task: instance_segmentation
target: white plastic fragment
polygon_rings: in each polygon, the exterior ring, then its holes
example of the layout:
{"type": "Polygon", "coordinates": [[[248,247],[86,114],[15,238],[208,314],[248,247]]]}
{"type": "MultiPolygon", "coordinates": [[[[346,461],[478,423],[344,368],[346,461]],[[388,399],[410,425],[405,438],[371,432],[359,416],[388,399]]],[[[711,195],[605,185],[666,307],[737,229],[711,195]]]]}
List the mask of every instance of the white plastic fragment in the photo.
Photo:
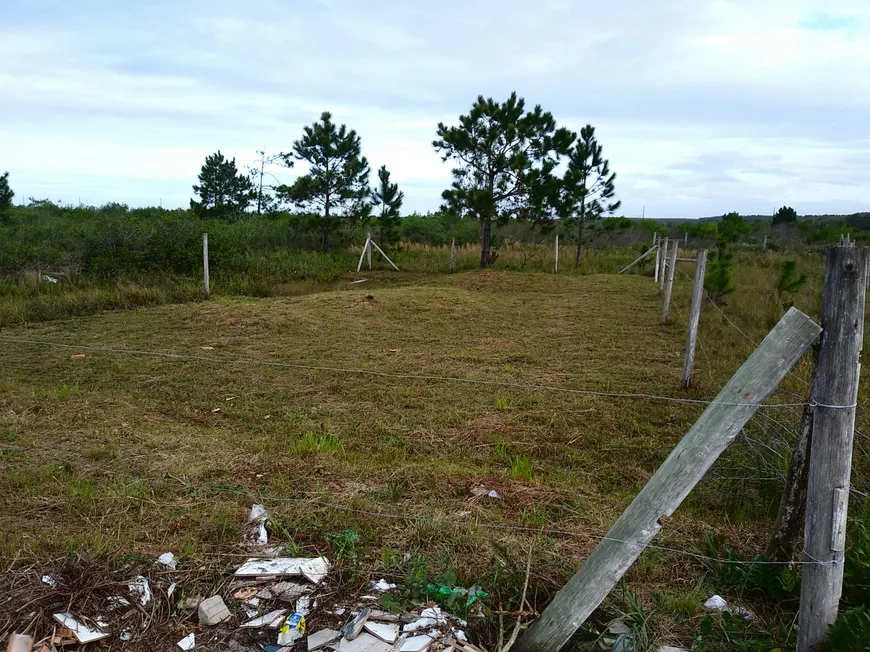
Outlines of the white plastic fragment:
{"type": "Polygon", "coordinates": [[[718,595],[712,595],[703,605],[705,609],[717,613],[722,613],[726,611],[728,606],[725,599],[718,595]]]}
{"type": "Polygon", "coordinates": [[[167,590],[167,598],[171,598],[174,592],[177,587],[177,583],[171,583],[167,590]]]}
{"type": "Polygon", "coordinates": [[[394,643],[398,637],[398,626],[394,624],[379,623],[368,620],[364,623],[364,628],[370,633],[387,643],[394,643]]]}
{"type": "Polygon", "coordinates": [[[248,521],[250,525],[250,531],[247,538],[253,543],[260,545],[266,545],[268,542],[268,535],[265,524],[269,517],[268,513],[263,505],[259,504],[253,504],[251,510],[248,521]]]}
{"type": "Polygon", "coordinates": [[[421,618],[432,618],[439,622],[446,622],[448,618],[443,613],[439,606],[424,608],[420,613],[421,618]]]}
{"type": "Polygon", "coordinates": [[[433,641],[433,639],[427,635],[419,635],[406,639],[400,648],[400,652],[423,652],[433,641]]]}
{"type": "Polygon", "coordinates": [[[287,608],[273,611],[261,616],[248,621],[240,625],[241,628],[254,628],[269,627],[276,630],[282,624],[283,619],[287,612],[287,608]]]}
{"type": "Polygon", "coordinates": [[[745,621],[749,621],[754,618],[753,614],[747,609],[744,607],[736,605],[731,605],[726,609],[732,615],[745,621]]]}
{"type": "Polygon", "coordinates": [[[142,576],[138,576],[135,580],[128,585],[130,592],[139,598],[140,605],[146,606],[151,602],[151,592],[148,580],[142,576]]]}
{"type": "Polygon", "coordinates": [[[324,646],[337,640],[341,637],[341,632],[333,629],[323,629],[309,636],[307,640],[308,652],[312,652],[324,646]]]}
{"type": "Polygon", "coordinates": [[[427,629],[437,624],[437,620],[434,618],[418,618],[417,620],[405,625],[402,630],[403,633],[408,633],[427,629]]]}
{"type": "Polygon", "coordinates": [[[71,614],[67,612],[53,614],[54,619],[63,626],[71,630],[78,641],[84,644],[110,637],[110,633],[97,630],[92,630],[79,621],[71,614]]]}
{"type": "Polygon", "coordinates": [[[47,575],[43,575],[41,579],[43,583],[44,583],[51,587],[55,587],[57,585],[57,581],[50,575],[46,574],[47,575]]]}
{"type": "Polygon", "coordinates": [[[372,581],[371,585],[371,589],[378,592],[384,592],[398,588],[396,584],[387,582],[384,578],[376,581],[372,581]]]}
{"type": "Polygon", "coordinates": [[[167,552],[162,554],[157,558],[157,562],[173,570],[177,568],[178,563],[173,553],[171,552],[167,552]]]}
{"type": "Polygon", "coordinates": [[[119,639],[122,641],[130,641],[132,638],[132,631],[128,629],[122,631],[119,635],[119,639]]]}
{"type": "Polygon", "coordinates": [[[58,283],[58,279],[52,276],[46,274],[44,275],[43,276],[43,280],[53,284],[57,284],[58,283]]]}
{"type": "Polygon", "coordinates": [[[178,647],[185,651],[190,650],[195,648],[195,633],[190,633],[182,639],[177,642],[178,647]]]}
{"type": "Polygon", "coordinates": [[[490,490],[483,486],[478,486],[471,489],[471,494],[479,497],[483,496],[494,499],[502,499],[502,496],[496,490],[492,489],[490,490]]]}

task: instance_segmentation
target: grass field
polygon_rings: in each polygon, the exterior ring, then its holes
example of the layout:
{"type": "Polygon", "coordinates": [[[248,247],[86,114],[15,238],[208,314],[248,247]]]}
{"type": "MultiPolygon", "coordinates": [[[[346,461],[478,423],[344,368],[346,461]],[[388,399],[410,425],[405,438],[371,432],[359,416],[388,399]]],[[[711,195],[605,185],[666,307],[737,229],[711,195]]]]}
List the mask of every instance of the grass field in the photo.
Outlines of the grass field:
{"type": "MultiPolygon", "coordinates": [[[[651,279],[640,275],[559,275],[502,271],[466,272],[399,283],[385,271],[352,290],[267,299],[219,297],[207,302],[171,304],[3,329],[2,337],[97,347],[404,374],[502,381],[528,387],[480,384],[1,343],[0,382],[0,558],[39,562],[83,547],[105,559],[174,551],[182,560],[203,560],[235,551],[251,502],[266,502],[275,526],[271,536],[302,554],[325,554],[346,564],[356,579],[385,575],[402,578],[421,562],[432,573],[452,569],[466,585],[479,584],[492,591],[493,609],[517,603],[526,556],[531,547],[533,603],[540,609],[583,559],[702,411],[703,406],[650,399],[589,396],[535,386],[711,399],[783,311],[765,298],[778,257],[772,254],[736,267],[738,292],[725,312],[745,331],[742,335],[705,302],[695,387],[679,391],[690,283],[678,276],[670,325],[659,325],[660,303],[651,279]],[[478,484],[500,491],[504,500],[485,500],[469,495],[478,484]],[[537,533],[540,528],[593,535],[577,536],[537,533]],[[486,524],[531,528],[527,532],[487,528],[486,524]],[[323,501],[366,513],[338,510],[323,501]]],[[[708,550],[711,536],[724,548],[750,557],[764,549],[781,484],[763,479],[788,463],[753,446],[740,439],[663,528],[658,544],[687,551],[708,550]]],[[[625,579],[652,615],[649,625],[659,641],[688,643],[701,617],[700,602],[717,590],[716,575],[704,562],[672,552],[647,551],[625,579]]],[[[799,410],[769,408],[746,429],[755,440],[769,443],[770,421],[794,426],[799,410]]],[[[809,367],[804,360],[769,402],[804,400],[809,367]]],[[[806,263],[812,278],[794,301],[812,315],[818,311],[821,272],[818,259],[806,263]]],[[[760,616],[753,626],[777,632],[791,616],[782,609],[745,597],[760,616]]],[[[607,608],[609,614],[622,603],[617,595],[607,608]]]]}

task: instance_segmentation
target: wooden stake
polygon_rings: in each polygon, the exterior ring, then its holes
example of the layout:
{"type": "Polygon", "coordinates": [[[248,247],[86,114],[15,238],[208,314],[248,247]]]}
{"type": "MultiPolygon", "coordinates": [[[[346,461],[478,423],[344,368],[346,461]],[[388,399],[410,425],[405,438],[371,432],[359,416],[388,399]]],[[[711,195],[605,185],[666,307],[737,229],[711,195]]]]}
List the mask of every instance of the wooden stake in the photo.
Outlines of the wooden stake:
{"type": "Polygon", "coordinates": [[[659,283],[659,294],[663,291],[665,281],[667,266],[667,259],[669,243],[669,238],[665,236],[663,246],[661,252],[661,268],[658,281],[659,283]]]}
{"type": "Polygon", "coordinates": [[[616,522],[579,570],[559,593],[514,648],[515,652],[556,652],[566,644],[661,529],[661,521],[671,515],[773,390],[817,337],[821,329],[807,316],[792,307],[720,392],[616,522]]]}
{"type": "Polygon", "coordinates": [[[372,259],[371,244],[372,240],[371,237],[371,233],[367,233],[367,241],[369,245],[367,248],[368,254],[367,258],[368,266],[371,271],[372,267],[372,259]]]}
{"type": "Polygon", "coordinates": [[[637,258],[631,263],[617,273],[620,274],[626,271],[631,268],[637,264],[651,253],[654,251],[657,251],[657,247],[653,246],[643,254],[637,258]]]}
{"type": "Polygon", "coordinates": [[[654,283],[658,284],[659,273],[660,271],[661,249],[661,246],[662,245],[658,244],[653,246],[656,248],[656,255],[654,277],[654,283]]]}
{"type": "Polygon", "coordinates": [[[379,252],[396,271],[400,271],[399,269],[384,252],[373,240],[369,240],[369,252],[371,246],[374,246],[379,252]]]}
{"type": "Polygon", "coordinates": [[[813,386],[814,413],[804,540],[804,565],[802,579],[797,652],[808,652],[823,642],[828,627],[836,620],[842,589],[845,537],[855,418],[860,370],[860,356],[862,348],[869,250],[848,245],[829,248],[823,296],[822,313],[823,333],[820,346],[816,381],[813,386]]]}
{"type": "Polygon", "coordinates": [[[679,241],[675,239],[672,248],[664,296],[662,318],[662,324],[667,324],[670,299],[671,299],[673,282],[675,274],[678,251],[679,245],[679,241]]]}
{"type": "Polygon", "coordinates": [[[449,267],[449,270],[452,274],[455,270],[455,236],[451,243],[451,247],[449,267]]]}
{"type": "Polygon", "coordinates": [[[763,240],[763,244],[762,251],[765,252],[766,252],[767,246],[767,242],[768,236],[769,235],[765,234],[763,240]]]}
{"type": "Polygon", "coordinates": [[[555,239],[555,262],[554,273],[558,273],[559,261],[559,236],[560,235],[556,234],[555,239]]]}
{"type": "Polygon", "coordinates": [[[209,299],[210,293],[209,268],[208,249],[208,237],[207,233],[203,233],[202,236],[203,256],[204,276],[204,295],[205,299],[209,299]]]}
{"type": "Polygon", "coordinates": [[[366,253],[368,251],[370,252],[370,245],[371,239],[369,234],[366,241],[360,257],[357,269],[357,273],[360,273],[362,263],[366,253]]]}
{"type": "Polygon", "coordinates": [[[693,372],[697,335],[702,299],[707,256],[707,250],[699,250],[697,256],[692,301],[689,317],[687,343],[685,353],[682,386],[685,390],[690,386],[693,372]]]}

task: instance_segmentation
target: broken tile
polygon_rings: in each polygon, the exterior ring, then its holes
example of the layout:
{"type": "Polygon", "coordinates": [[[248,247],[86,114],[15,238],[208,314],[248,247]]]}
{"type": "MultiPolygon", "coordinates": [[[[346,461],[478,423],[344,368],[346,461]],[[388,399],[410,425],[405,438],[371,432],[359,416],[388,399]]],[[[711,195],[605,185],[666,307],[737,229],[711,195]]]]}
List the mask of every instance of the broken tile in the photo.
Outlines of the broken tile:
{"type": "Polygon", "coordinates": [[[280,609],[268,613],[262,616],[255,618],[240,625],[241,628],[255,628],[268,627],[276,629],[280,626],[288,610],[286,609],[280,609]]]}
{"type": "Polygon", "coordinates": [[[187,651],[195,648],[195,633],[190,633],[182,639],[177,642],[177,646],[183,650],[187,651]]]}
{"type": "MultiPolygon", "coordinates": [[[[263,592],[256,587],[245,587],[236,591],[233,595],[234,598],[243,601],[247,600],[254,597],[263,592]]],[[[270,598],[273,596],[269,595],[270,596],[261,596],[259,597],[270,598]]]]}
{"type": "Polygon", "coordinates": [[[25,634],[13,633],[8,641],[7,652],[31,652],[33,643],[33,640],[31,636],[25,634]]]}
{"type": "Polygon", "coordinates": [[[385,642],[370,634],[363,632],[353,640],[342,638],[339,643],[338,652],[391,652],[393,646],[385,642]]]}
{"type": "Polygon", "coordinates": [[[333,629],[323,629],[309,636],[307,640],[308,651],[312,652],[328,644],[338,640],[341,636],[341,632],[333,629]]]}
{"type": "Polygon", "coordinates": [[[314,583],[317,584],[325,578],[330,566],[328,560],[324,557],[319,558],[274,558],[270,559],[256,558],[249,559],[239,568],[235,572],[235,577],[252,577],[275,578],[290,575],[302,575],[314,583]]]}
{"type": "Polygon", "coordinates": [[[387,643],[394,643],[398,637],[398,626],[394,624],[379,623],[368,620],[364,623],[364,628],[370,633],[387,643]]]}
{"type": "Polygon", "coordinates": [[[262,589],[256,596],[266,599],[277,599],[286,602],[293,602],[312,591],[314,587],[293,582],[283,581],[262,589]]]}
{"type": "Polygon", "coordinates": [[[400,648],[400,652],[422,652],[428,648],[433,641],[433,639],[427,635],[418,635],[407,639],[403,642],[400,648]]]}
{"type": "Polygon", "coordinates": [[[69,629],[77,640],[81,643],[88,643],[109,637],[111,633],[91,629],[79,621],[71,613],[66,612],[62,613],[57,613],[53,614],[54,619],[64,627],[69,629]]]}

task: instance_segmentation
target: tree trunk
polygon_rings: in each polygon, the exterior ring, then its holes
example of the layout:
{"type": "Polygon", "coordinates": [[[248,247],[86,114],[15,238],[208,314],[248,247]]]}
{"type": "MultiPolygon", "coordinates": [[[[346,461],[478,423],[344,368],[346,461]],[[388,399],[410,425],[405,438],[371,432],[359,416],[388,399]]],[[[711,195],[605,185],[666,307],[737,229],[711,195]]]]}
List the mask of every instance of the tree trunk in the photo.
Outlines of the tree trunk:
{"type": "Polygon", "coordinates": [[[575,263],[579,263],[581,259],[582,241],[583,224],[581,221],[578,228],[578,242],[576,254],[575,263]]]}
{"type": "Polygon", "coordinates": [[[491,220],[487,217],[483,219],[481,226],[481,255],[480,268],[486,268],[490,261],[490,249],[491,227],[491,220]]]}

